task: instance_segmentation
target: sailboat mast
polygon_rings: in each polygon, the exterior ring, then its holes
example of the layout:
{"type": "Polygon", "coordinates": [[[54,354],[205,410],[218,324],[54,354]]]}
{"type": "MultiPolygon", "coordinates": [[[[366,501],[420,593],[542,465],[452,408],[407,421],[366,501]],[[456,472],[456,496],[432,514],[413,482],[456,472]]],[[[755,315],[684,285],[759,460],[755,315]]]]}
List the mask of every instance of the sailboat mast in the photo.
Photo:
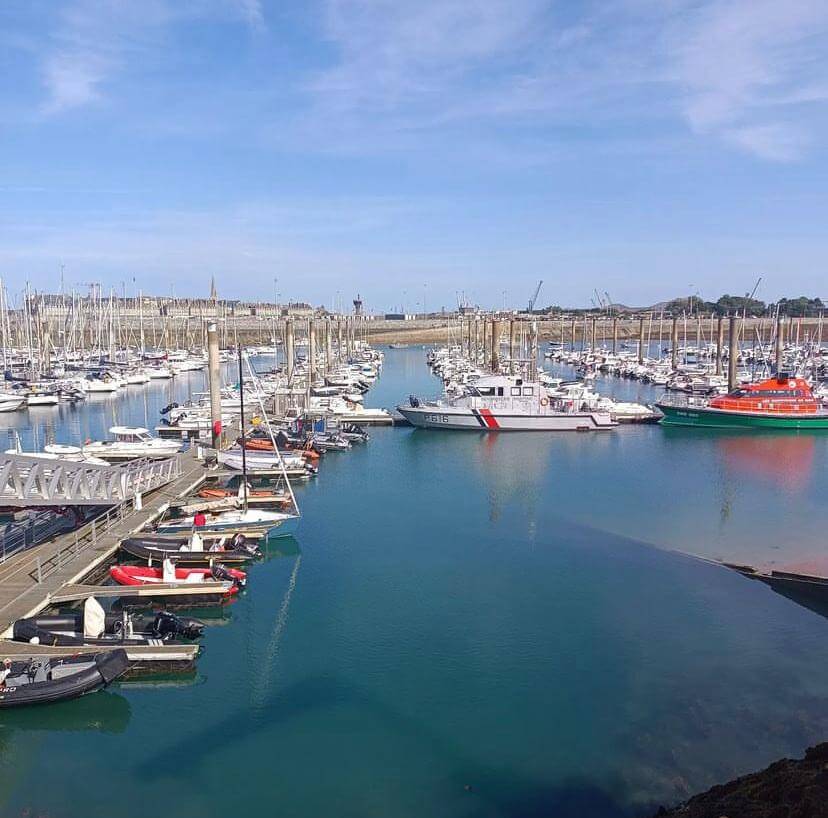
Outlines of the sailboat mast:
{"type": "Polygon", "coordinates": [[[240,413],[242,468],[243,490],[243,511],[246,513],[248,509],[247,468],[246,462],[245,429],[244,398],[244,391],[242,361],[242,347],[237,344],[238,358],[239,390],[240,390],[240,413]]]}
{"type": "Polygon", "coordinates": [[[138,314],[139,322],[140,344],[140,349],[141,361],[143,362],[145,351],[145,340],[142,308],[143,302],[142,290],[139,290],[138,301],[138,314]]]}

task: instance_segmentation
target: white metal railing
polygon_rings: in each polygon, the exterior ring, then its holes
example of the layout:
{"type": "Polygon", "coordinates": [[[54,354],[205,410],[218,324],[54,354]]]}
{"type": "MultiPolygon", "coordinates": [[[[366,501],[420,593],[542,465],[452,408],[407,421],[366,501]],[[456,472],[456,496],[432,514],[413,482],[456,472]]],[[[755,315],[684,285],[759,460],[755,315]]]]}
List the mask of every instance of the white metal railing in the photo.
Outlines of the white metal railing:
{"type": "Polygon", "coordinates": [[[703,395],[696,395],[680,392],[665,392],[656,402],[657,404],[679,408],[706,408],[711,397],[703,395]]]}
{"type": "Polygon", "coordinates": [[[22,454],[1,454],[0,459],[0,505],[31,507],[77,505],[115,505],[136,494],[151,491],[181,475],[181,460],[177,457],[160,460],[137,460],[124,465],[102,465],[74,461],[45,459],[22,454]]]}
{"type": "Polygon", "coordinates": [[[45,557],[37,554],[35,566],[29,574],[30,578],[35,580],[38,584],[54,572],[62,568],[90,547],[96,547],[99,540],[117,524],[123,521],[126,516],[134,509],[134,499],[130,498],[96,517],[66,537],[66,543],[45,557]]]}

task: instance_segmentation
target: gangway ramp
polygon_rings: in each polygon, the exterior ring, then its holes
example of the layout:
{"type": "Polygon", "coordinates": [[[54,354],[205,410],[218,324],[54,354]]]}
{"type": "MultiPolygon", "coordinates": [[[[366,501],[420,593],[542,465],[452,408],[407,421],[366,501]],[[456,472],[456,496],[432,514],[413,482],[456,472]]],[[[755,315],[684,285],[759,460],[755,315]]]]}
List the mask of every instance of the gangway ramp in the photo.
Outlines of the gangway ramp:
{"type": "Polygon", "coordinates": [[[161,460],[140,459],[121,465],[105,465],[73,460],[47,458],[17,453],[2,453],[0,457],[0,505],[23,508],[55,506],[116,505],[165,485],[181,475],[181,463],[178,457],[161,460]]]}

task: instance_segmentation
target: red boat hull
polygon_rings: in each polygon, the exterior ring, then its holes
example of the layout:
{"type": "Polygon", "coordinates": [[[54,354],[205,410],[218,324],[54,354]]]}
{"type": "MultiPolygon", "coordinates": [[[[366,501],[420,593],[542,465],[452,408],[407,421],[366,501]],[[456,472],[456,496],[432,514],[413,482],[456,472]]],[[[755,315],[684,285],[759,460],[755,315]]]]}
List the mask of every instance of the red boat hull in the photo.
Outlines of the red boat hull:
{"type": "MultiPolygon", "coordinates": [[[[132,586],[151,584],[163,581],[163,573],[161,568],[154,568],[145,566],[115,565],[110,568],[110,577],[119,584],[132,586]]],[[[175,567],[175,579],[183,584],[188,582],[190,576],[198,576],[203,577],[203,581],[212,581],[213,577],[210,568],[181,568],[175,567]]],[[[234,578],[243,583],[246,579],[245,572],[231,568],[227,568],[228,573],[234,578]]],[[[225,594],[229,596],[238,593],[239,585],[233,585],[225,594]]]]}

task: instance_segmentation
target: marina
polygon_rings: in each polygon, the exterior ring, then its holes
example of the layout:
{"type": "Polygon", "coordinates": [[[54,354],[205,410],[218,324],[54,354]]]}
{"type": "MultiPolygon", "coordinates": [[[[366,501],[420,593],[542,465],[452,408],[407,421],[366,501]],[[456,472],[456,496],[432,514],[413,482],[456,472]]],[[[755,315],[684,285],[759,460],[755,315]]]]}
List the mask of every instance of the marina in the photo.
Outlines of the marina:
{"type": "Polygon", "coordinates": [[[0,5],[3,56],[0,225],[0,818],[217,818],[229,815],[332,818],[828,818],[828,314],[825,170],[828,4],[812,0],[567,3],[532,0],[323,0],[65,1],[0,5]]]}
{"type": "MultiPolygon", "coordinates": [[[[312,795],[296,745],[311,744],[332,763],[347,747],[334,737],[334,726],[356,719],[371,727],[361,731],[357,746],[363,760],[328,778],[335,796],[371,808],[368,792],[396,805],[392,813],[409,815],[415,801],[461,814],[473,800],[475,811],[492,816],[517,811],[540,774],[553,789],[541,795],[545,803],[576,799],[579,814],[640,815],[657,803],[674,801],[724,777],[793,751],[822,735],[823,670],[805,646],[825,627],[814,612],[714,562],[765,566],[762,570],[826,570],[819,533],[827,523],[819,500],[828,487],[814,464],[827,454],[828,436],[759,437],[648,425],[618,426],[606,434],[533,433],[528,435],[440,434],[418,429],[375,427],[368,443],[325,455],[313,480],[296,482],[303,517],[297,536],[268,541],[245,589],[229,606],[230,627],[216,630],[208,625],[198,645],[129,648],[133,667],[168,661],[179,672],[195,667],[196,682],[154,694],[151,684],[131,691],[129,679],[111,689],[130,702],[129,750],[118,750],[128,775],[154,781],[150,803],[176,803],[176,809],[194,814],[217,792],[210,755],[196,749],[229,720],[244,727],[230,746],[248,759],[241,805],[250,811],[274,795],[255,783],[264,779],[265,745],[281,755],[286,775],[276,789],[286,815],[325,809],[329,794],[312,795]],[[646,635],[634,665],[652,668],[638,690],[597,683],[599,678],[619,680],[632,659],[619,633],[635,631],[646,635]],[[228,664],[240,663],[252,674],[250,699],[235,704],[225,716],[219,702],[228,664]],[[174,779],[148,772],[184,753],[201,796],[178,801],[174,779]],[[680,506],[648,503],[646,516],[630,514],[642,496],[693,496],[693,525],[682,522],[680,506]],[[459,486],[473,506],[464,515],[464,536],[447,541],[437,520],[451,520],[459,486]],[[375,748],[385,747],[389,768],[409,770],[404,780],[388,775],[379,789],[358,790],[355,783],[384,767],[375,760],[375,748]],[[751,706],[727,717],[746,667],[768,679],[751,685],[751,706]],[[717,655],[719,675],[714,686],[695,671],[698,652],[717,655]],[[657,624],[628,600],[645,592],[662,613],[657,624]],[[699,754],[704,734],[733,737],[716,753],[699,754]],[[507,618],[493,614],[479,622],[481,606],[508,599],[507,618]],[[567,783],[588,758],[591,785],[574,789],[567,783]],[[618,728],[609,715],[622,707],[636,726],[634,734],[618,728]],[[154,717],[168,724],[168,739],[144,738],[154,717]],[[503,779],[497,761],[505,752],[523,772],[503,779]],[[372,508],[357,527],[336,522],[350,516],[352,508],[372,508]],[[763,522],[769,515],[787,530],[784,546],[763,522]],[[581,622],[570,638],[552,624],[554,621],[581,622]],[[548,708],[550,686],[570,713],[548,708]],[[488,754],[479,750],[496,727],[500,737],[488,754]],[[408,688],[411,708],[399,709],[398,690],[408,688]],[[614,751],[601,759],[590,751],[596,741],[614,751]],[[765,732],[768,721],[786,726],[776,739],[765,732]],[[212,713],[192,729],[188,712],[212,713]],[[694,687],[694,709],[684,710],[685,690],[694,687]],[[446,592],[463,575],[464,597],[446,592]],[[569,749],[563,756],[549,748],[549,736],[569,749]],[[665,745],[683,749],[666,764],[665,745]],[[732,637],[723,641],[715,623],[725,623],[732,637]],[[422,766],[425,758],[437,759],[445,770],[422,766]],[[444,666],[444,650],[463,659],[444,666]],[[456,623],[444,637],[435,623],[456,623]],[[541,700],[549,716],[536,723],[541,700]],[[789,709],[795,705],[802,718],[791,722],[789,709]],[[774,680],[785,674],[784,694],[774,680]],[[414,596],[405,575],[416,577],[414,596]],[[489,702],[485,716],[474,703],[489,702]]],[[[165,505],[180,503],[227,479],[232,472],[211,472],[196,458],[196,445],[177,456],[182,462],[182,477],[146,497],[140,515],[100,537],[97,550],[43,578],[60,605],[89,598],[95,586],[76,584],[98,558],[104,567],[116,551],[118,542],[165,505]]],[[[409,393],[436,394],[444,387],[426,363],[426,349],[385,349],[382,375],[367,395],[373,405],[393,406],[409,393]]],[[[204,388],[200,372],[136,398],[115,396],[118,423],[148,425],[173,395],[204,388]]],[[[47,438],[72,444],[86,429],[105,430],[114,422],[112,408],[96,421],[73,410],[73,425],[39,417],[31,427],[16,427],[26,450],[47,438]]],[[[20,782],[9,789],[11,809],[24,809],[28,776],[36,776],[53,748],[37,744],[37,734],[11,728],[16,746],[27,748],[20,782]]],[[[654,404],[660,392],[656,386],[597,372],[594,389],[618,400],[654,404]]],[[[111,753],[105,727],[52,740],[83,747],[84,754],[111,753]]],[[[538,353],[538,378],[544,373],[555,382],[577,381],[579,364],[550,362],[538,353]]],[[[47,544],[25,552],[29,572],[40,549],[42,564],[54,565],[57,550],[47,544]]],[[[101,602],[146,587],[102,585],[101,602]]],[[[7,622],[33,613],[35,601],[3,611],[7,622]]],[[[72,768],[58,774],[64,791],[73,797],[72,768]]],[[[28,646],[7,642],[13,658],[28,646]]],[[[45,657],[67,648],[40,648],[45,657]]]]}

